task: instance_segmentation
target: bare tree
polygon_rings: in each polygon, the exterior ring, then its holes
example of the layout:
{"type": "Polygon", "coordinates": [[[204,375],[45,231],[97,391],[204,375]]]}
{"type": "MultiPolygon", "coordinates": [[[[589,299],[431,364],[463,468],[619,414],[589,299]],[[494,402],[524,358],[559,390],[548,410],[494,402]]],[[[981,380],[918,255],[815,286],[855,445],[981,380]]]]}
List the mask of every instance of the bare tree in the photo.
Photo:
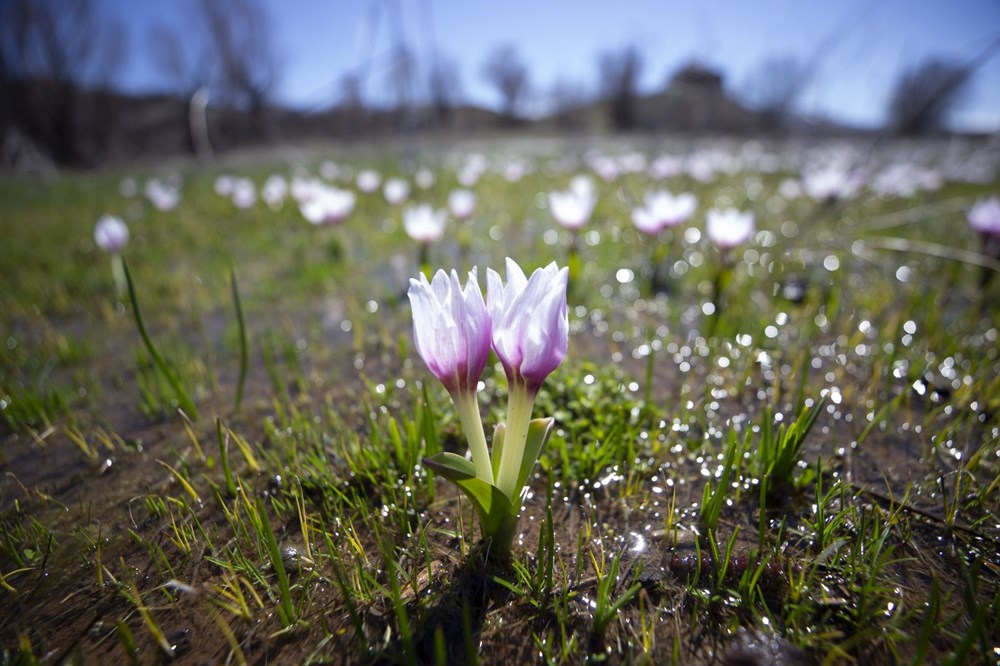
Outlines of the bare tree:
{"type": "Polygon", "coordinates": [[[610,120],[613,127],[619,130],[627,130],[635,128],[637,121],[637,112],[638,82],[643,66],[642,56],[636,48],[630,45],[617,50],[604,53],[599,57],[599,77],[601,96],[607,105],[610,120]]]}
{"type": "Polygon", "coordinates": [[[488,83],[496,88],[502,100],[502,112],[505,120],[510,123],[516,122],[518,108],[530,85],[528,70],[515,49],[512,45],[503,45],[494,49],[483,64],[482,73],[483,77],[488,83]]]}
{"type": "Polygon", "coordinates": [[[943,130],[950,115],[962,100],[973,70],[967,65],[963,65],[939,58],[930,58],[904,72],[896,83],[889,104],[889,127],[894,133],[904,135],[921,135],[943,130]]]}
{"type": "Polygon", "coordinates": [[[578,129],[583,125],[585,120],[582,116],[582,110],[587,106],[588,98],[584,85],[572,82],[559,77],[553,84],[549,93],[549,111],[552,119],[557,126],[566,129],[578,129]]]}
{"type": "Polygon", "coordinates": [[[416,74],[417,64],[412,50],[405,43],[399,42],[393,50],[386,71],[386,88],[394,103],[394,107],[397,113],[401,114],[411,107],[413,94],[413,85],[416,74]]]}
{"type": "Polygon", "coordinates": [[[120,23],[98,14],[92,0],[9,0],[0,5],[0,98],[1,116],[5,124],[18,127],[45,149],[59,162],[76,163],[98,159],[100,151],[107,151],[111,120],[108,90],[118,74],[127,48],[126,35],[120,23]]]}
{"type": "Polygon", "coordinates": [[[211,83],[214,99],[235,109],[249,112],[254,120],[259,131],[266,135],[270,132],[269,108],[272,104],[274,91],[280,79],[280,63],[272,44],[269,21],[259,0],[200,0],[200,17],[207,34],[212,68],[211,83]]]}
{"type": "Polygon", "coordinates": [[[183,41],[177,32],[162,24],[156,24],[149,30],[148,39],[150,54],[169,90],[189,98],[198,88],[209,83],[211,58],[208,52],[208,48],[204,43],[204,35],[188,34],[183,41]]]}
{"type": "Polygon", "coordinates": [[[365,130],[368,123],[368,116],[364,103],[360,76],[356,74],[344,74],[339,83],[339,101],[337,105],[339,112],[340,122],[338,130],[342,135],[347,136],[357,135],[365,130]]]}
{"type": "Polygon", "coordinates": [[[791,55],[778,55],[765,58],[751,73],[745,85],[744,98],[749,107],[760,113],[762,126],[765,130],[774,131],[787,127],[796,105],[807,87],[812,77],[812,68],[791,55]]]}
{"type": "Polygon", "coordinates": [[[447,126],[452,120],[453,109],[459,102],[461,95],[461,82],[457,65],[453,60],[441,54],[436,54],[428,74],[428,90],[429,102],[438,126],[447,126]]]}

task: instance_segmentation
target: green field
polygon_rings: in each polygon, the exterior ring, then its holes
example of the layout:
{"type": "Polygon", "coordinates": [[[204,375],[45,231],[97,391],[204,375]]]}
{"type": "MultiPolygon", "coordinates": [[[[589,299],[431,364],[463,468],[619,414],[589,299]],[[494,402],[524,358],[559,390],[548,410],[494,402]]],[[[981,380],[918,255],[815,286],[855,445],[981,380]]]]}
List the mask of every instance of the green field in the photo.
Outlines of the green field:
{"type": "MultiPolygon", "coordinates": [[[[485,272],[512,257],[528,270],[554,262],[571,265],[569,355],[541,389],[534,413],[557,421],[528,485],[511,561],[498,563],[484,555],[473,505],[421,462],[441,450],[465,454],[466,444],[449,397],[415,352],[407,284],[421,269],[421,251],[401,228],[402,210],[416,201],[442,208],[473,148],[334,152],[295,165],[262,159],[227,166],[69,174],[52,181],[0,179],[0,663],[582,663],[995,663],[1000,654],[1000,258],[989,255],[965,218],[970,206],[999,192],[1000,149],[983,142],[889,144],[859,139],[852,143],[806,145],[706,141],[669,144],[484,143],[474,147],[488,168],[473,186],[477,210],[428,249],[427,267],[485,272]],[[320,228],[305,222],[294,200],[242,209],[213,190],[218,176],[318,175],[325,158],[337,161],[343,179],[365,167],[412,181],[416,167],[432,169],[437,182],[394,207],[378,192],[363,194],[343,224],[320,228]],[[637,233],[629,215],[649,190],[695,193],[699,206],[691,219],[654,239],[637,233]],[[553,222],[545,195],[590,172],[599,197],[591,220],[575,235],[553,222]],[[818,201],[781,185],[812,166],[850,163],[859,191],[818,201]],[[124,251],[138,312],[93,239],[94,223],[105,213],[123,217],[132,235],[124,251]],[[725,258],[704,235],[705,212],[714,207],[753,211],[757,231],[725,258]],[[182,199],[175,209],[158,212],[141,194],[152,177],[177,179],[182,199]],[[892,191],[892,165],[922,168],[942,182],[892,191]],[[660,181],[647,168],[665,153],[687,166],[660,181]],[[591,171],[609,157],[622,172],[608,182],[591,171]],[[503,175],[512,158],[528,173],[512,183],[503,175]],[[133,179],[140,193],[123,196],[122,179],[133,179]]],[[[489,364],[479,397],[487,433],[503,418],[507,383],[500,363],[489,364]]],[[[917,176],[898,168],[904,187],[917,176]]]]}

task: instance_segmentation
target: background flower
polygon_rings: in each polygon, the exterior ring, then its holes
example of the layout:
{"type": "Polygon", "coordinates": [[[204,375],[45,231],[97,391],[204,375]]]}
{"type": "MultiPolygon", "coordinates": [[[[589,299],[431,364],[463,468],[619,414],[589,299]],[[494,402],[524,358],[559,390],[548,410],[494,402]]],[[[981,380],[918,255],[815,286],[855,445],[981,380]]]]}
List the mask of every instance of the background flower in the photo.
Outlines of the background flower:
{"type": "Polygon", "coordinates": [[[716,210],[709,210],[706,217],[706,234],[720,249],[727,250],[747,241],[753,233],[755,228],[754,216],[752,212],[744,212],[731,208],[722,211],[716,210]]]}

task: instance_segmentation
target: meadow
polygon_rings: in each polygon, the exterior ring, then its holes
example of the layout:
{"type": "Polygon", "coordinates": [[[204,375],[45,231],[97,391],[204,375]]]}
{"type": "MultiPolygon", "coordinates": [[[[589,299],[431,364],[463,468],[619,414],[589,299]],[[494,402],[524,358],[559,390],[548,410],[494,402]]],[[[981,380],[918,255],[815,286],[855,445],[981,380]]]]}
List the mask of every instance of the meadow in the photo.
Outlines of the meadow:
{"type": "MultiPolygon", "coordinates": [[[[658,664],[997,663],[1000,645],[1000,263],[994,238],[970,228],[967,211],[1000,191],[1000,144],[968,139],[901,142],[861,138],[839,141],[534,141],[316,152],[293,160],[260,157],[207,167],[184,165],[0,180],[0,470],[0,663],[643,663],[658,664]],[[528,480],[510,558],[499,562],[485,552],[471,501],[423,464],[428,455],[467,452],[456,408],[415,350],[408,279],[440,269],[501,271],[508,256],[525,268],[568,264],[569,353],[539,391],[534,415],[555,417],[554,428],[528,480]],[[475,193],[468,219],[449,218],[442,238],[420,244],[404,232],[406,208],[420,202],[441,209],[459,186],[475,193]],[[638,231],[631,214],[649,192],[693,193],[698,203],[690,217],[653,235],[638,231]],[[578,231],[556,223],[549,195],[583,174],[591,181],[596,204],[578,231]],[[710,209],[752,211],[756,225],[746,241],[721,251],[705,231],[710,209]],[[302,207],[317,183],[355,194],[354,206],[325,224],[310,224],[302,207]],[[96,246],[93,226],[103,214],[121,217],[130,235],[118,256],[96,246]],[[364,170],[405,180],[409,192],[398,204],[357,186],[364,170]]],[[[488,434],[502,418],[508,387],[502,366],[493,356],[479,382],[479,403],[488,434]]]]}

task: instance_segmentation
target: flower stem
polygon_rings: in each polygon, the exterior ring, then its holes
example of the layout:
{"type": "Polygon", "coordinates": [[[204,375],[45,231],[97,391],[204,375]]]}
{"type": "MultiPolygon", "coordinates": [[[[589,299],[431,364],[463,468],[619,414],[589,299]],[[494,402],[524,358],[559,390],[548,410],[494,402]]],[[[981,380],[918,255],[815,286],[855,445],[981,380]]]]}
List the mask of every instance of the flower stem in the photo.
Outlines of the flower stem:
{"type": "Polygon", "coordinates": [[[509,388],[507,418],[502,457],[500,461],[496,484],[516,508],[520,508],[520,488],[516,487],[525,447],[535,395],[522,384],[512,382],[509,388]]]}
{"type": "Polygon", "coordinates": [[[479,410],[475,391],[458,391],[452,396],[466,437],[472,454],[472,460],[477,476],[492,485],[494,481],[489,451],[486,442],[485,434],[479,410]]]}

